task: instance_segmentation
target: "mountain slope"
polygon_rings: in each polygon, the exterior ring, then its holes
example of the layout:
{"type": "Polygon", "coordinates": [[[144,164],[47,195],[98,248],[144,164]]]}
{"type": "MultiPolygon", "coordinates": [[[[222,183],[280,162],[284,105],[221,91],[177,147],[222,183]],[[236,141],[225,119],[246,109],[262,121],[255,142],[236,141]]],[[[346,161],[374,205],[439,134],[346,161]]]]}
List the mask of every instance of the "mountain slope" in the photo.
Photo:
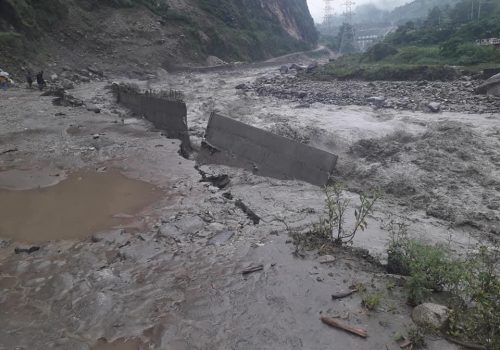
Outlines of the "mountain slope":
{"type": "Polygon", "coordinates": [[[317,33],[305,0],[42,0],[0,0],[0,52],[7,63],[1,63],[7,68],[14,66],[33,66],[40,67],[46,64],[59,65],[82,65],[97,64],[108,70],[145,70],[189,62],[199,64],[204,62],[207,56],[214,55],[226,60],[237,61],[258,60],[298,50],[313,48],[317,42],[317,33]]]}
{"type": "Polygon", "coordinates": [[[460,1],[458,0],[415,0],[404,5],[398,7],[394,9],[391,13],[391,18],[394,22],[403,23],[410,20],[419,19],[425,18],[428,14],[430,10],[437,6],[442,7],[448,5],[452,6],[460,1]]]}

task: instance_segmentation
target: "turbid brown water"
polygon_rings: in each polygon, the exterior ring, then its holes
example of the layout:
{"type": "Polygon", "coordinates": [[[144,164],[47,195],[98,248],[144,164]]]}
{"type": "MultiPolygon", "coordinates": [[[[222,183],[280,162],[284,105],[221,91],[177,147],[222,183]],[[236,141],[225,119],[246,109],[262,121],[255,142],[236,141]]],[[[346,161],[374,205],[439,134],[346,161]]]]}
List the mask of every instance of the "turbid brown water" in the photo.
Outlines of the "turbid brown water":
{"type": "Polygon", "coordinates": [[[0,189],[0,237],[33,243],[51,240],[61,240],[82,239],[98,231],[121,224],[125,217],[130,219],[130,215],[136,214],[159,199],[162,191],[148,183],[129,178],[117,171],[110,171],[102,173],[86,170],[75,173],[56,185],[45,188],[21,191],[0,189]]]}

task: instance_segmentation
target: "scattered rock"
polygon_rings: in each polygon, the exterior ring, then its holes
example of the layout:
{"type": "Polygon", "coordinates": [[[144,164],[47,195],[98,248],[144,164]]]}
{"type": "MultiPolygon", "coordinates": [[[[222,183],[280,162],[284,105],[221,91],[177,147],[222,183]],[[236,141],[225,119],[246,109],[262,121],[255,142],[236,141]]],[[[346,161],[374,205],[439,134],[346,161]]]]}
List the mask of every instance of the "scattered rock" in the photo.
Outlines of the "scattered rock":
{"type": "Polygon", "coordinates": [[[64,89],[67,90],[74,89],[74,87],[75,87],[73,82],[68,79],[64,79],[61,84],[64,89]]]}
{"type": "Polygon", "coordinates": [[[286,65],[282,65],[280,68],[280,73],[285,74],[287,74],[289,70],[288,66],[286,65]]]}
{"type": "Polygon", "coordinates": [[[99,76],[100,77],[104,77],[104,72],[96,67],[94,66],[88,66],[87,69],[90,72],[94,74],[99,76]]]}
{"type": "Polygon", "coordinates": [[[15,247],[15,254],[19,254],[24,253],[30,254],[39,250],[40,250],[40,246],[30,245],[22,245],[15,247]]]}
{"type": "Polygon", "coordinates": [[[412,314],[412,318],[415,323],[419,326],[424,327],[430,327],[436,329],[440,329],[447,320],[449,316],[449,309],[445,306],[437,304],[429,303],[424,303],[414,308],[412,314]]]}

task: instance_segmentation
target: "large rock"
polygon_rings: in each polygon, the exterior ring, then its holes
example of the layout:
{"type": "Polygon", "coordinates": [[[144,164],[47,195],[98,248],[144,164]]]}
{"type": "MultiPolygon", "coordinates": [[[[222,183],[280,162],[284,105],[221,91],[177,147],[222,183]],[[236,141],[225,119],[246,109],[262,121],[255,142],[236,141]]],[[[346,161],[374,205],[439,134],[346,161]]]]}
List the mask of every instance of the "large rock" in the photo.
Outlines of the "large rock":
{"type": "Polygon", "coordinates": [[[227,65],[227,62],[223,61],[223,60],[215,56],[208,56],[206,60],[208,66],[216,66],[227,65]]]}
{"type": "Polygon", "coordinates": [[[412,314],[412,318],[415,323],[416,324],[421,327],[428,327],[436,329],[440,329],[448,319],[450,310],[445,306],[437,304],[429,303],[424,303],[414,308],[412,314]]]}
{"type": "Polygon", "coordinates": [[[481,94],[487,94],[487,95],[500,97],[500,73],[499,73],[486,80],[485,82],[476,89],[476,93],[481,94]]]}
{"type": "Polygon", "coordinates": [[[438,113],[441,109],[441,104],[437,102],[430,102],[427,106],[430,112],[434,113],[438,113]]]}

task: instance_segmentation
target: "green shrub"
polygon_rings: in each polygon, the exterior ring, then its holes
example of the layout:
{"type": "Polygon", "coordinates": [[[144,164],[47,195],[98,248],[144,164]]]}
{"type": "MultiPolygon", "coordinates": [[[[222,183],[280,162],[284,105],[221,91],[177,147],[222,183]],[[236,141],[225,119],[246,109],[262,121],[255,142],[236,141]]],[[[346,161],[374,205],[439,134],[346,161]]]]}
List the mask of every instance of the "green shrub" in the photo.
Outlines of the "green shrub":
{"type": "Polygon", "coordinates": [[[387,228],[391,234],[391,239],[388,249],[388,271],[394,273],[402,273],[408,276],[405,286],[408,293],[408,297],[411,302],[416,304],[426,301],[432,292],[445,290],[451,293],[453,297],[449,299],[449,306],[452,310],[449,321],[445,326],[445,331],[450,335],[494,349],[500,349],[500,305],[499,252],[498,247],[490,248],[483,246],[463,258],[455,257],[445,245],[427,245],[407,237],[407,225],[399,223],[390,222],[387,228]]]}

